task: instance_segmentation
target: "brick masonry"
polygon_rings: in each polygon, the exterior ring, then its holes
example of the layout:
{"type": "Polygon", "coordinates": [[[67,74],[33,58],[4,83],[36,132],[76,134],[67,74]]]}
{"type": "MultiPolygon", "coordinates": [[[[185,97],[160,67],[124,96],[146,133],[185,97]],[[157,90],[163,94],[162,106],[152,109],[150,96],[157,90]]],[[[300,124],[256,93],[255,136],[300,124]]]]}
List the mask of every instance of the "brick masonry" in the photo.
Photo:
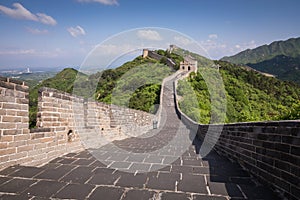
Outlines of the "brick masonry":
{"type": "Polygon", "coordinates": [[[94,138],[100,135],[104,135],[107,141],[129,137],[127,133],[130,130],[136,130],[135,135],[142,134],[144,130],[151,128],[155,116],[147,113],[130,109],[112,106],[75,96],[49,88],[41,88],[39,92],[39,96],[37,122],[37,128],[29,130],[29,119],[28,115],[29,111],[28,97],[29,87],[23,82],[17,81],[12,79],[0,77],[0,169],[10,166],[18,164],[35,166],[43,164],[55,158],[71,152],[77,152],[86,148],[95,147],[95,140],[97,145],[103,145],[102,141],[99,142],[94,138]],[[94,141],[93,145],[85,141],[94,141]],[[82,144],[82,139],[86,142],[82,144]]]}
{"type": "MultiPolygon", "coordinates": [[[[180,111],[177,100],[175,100],[176,111],[182,122],[186,124],[190,128],[197,132],[197,137],[212,147],[219,153],[238,163],[256,177],[263,183],[269,186],[283,196],[289,199],[298,199],[300,195],[300,121],[287,121],[265,122],[236,123],[221,125],[205,125],[196,123],[180,111]],[[215,130],[222,130],[219,138],[215,130]],[[210,133],[208,136],[208,128],[210,133]]],[[[176,81],[173,86],[176,87],[176,81]]]]}

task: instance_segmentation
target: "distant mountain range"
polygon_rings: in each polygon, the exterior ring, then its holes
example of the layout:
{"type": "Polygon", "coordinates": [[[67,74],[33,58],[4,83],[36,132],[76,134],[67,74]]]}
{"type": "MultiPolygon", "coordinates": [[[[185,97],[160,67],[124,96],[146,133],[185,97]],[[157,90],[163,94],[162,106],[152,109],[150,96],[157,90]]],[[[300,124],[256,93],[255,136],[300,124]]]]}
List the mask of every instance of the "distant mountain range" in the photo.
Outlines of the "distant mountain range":
{"type": "Polygon", "coordinates": [[[257,70],[275,75],[278,79],[284,80],[293,81],[300,84],[300,37],[298,38],[292,38],[285,41],[278,41],[274,42],[269,45],[265,45],[258,47],[254,49],[248,49],[237,54],[233,56],[224,57],[220,60],[236,64],[240,64],[249,66],[257,70]]]}

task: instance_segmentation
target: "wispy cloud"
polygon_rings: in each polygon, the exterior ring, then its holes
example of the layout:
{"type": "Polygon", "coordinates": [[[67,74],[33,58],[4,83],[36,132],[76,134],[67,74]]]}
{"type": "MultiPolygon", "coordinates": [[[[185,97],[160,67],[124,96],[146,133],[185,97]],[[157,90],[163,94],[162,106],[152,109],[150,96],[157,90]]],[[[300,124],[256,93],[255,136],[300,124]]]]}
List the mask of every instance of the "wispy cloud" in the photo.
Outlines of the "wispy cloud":
{"type": "Polygon", "coordinates": [[[86,34],[85,30],[80,26],[79,25],[75,27],[70,27],[66,30],[71,34],[71,36],[75,37],[79,36],[84,35],[86,34]]]}
{"type": "Polygon", "coordinates": [[[18,56],[35,57],[43,57],[50,58],[57,57],[63,54],[64,53],[60,48],[56,48],[56,49],[46,51],[42,50],[30,49],[8,49],[0,50],[0,56],[18,56]]]}
{"type": "Polygon", "coordinates": [[[119,5],[118,1],[116,0],[78,0],[78,2],[93,2],[100,3],[106,5],[119,5]]]}
{"type": "Polygon", "coordinates": [[[187,45],[192,43],[193,42],[189,39],[185,37],[181,36],[176,36],[175,35],[174,40],[180,44],[181,45],[187,45]]]}
{"type": "Polygon", "coordinates": [[[211,34],[207,36],[210,38],[208,39],[217,39],[218,37],[218,35],[216,34],[211,34]]]}
{"type": "Polygon", "coordinates": [[[137,36],[142,39],[150,40],[154,41],[158,41],[162,40],[162,38],[158,32],[157,31],[149,30],[140,30],[137,32],[137,36]]]}
{"type": "Polygon", "coordinates": [[[33,49],[20,49],[16,50],[4,50],[0,51],[0,55],[32,55],[36,53],[37,52],[33,49]]]}
{"type": "Polygon", "coordinates": [[[54,19],[50,16],[43,13],[37,13],[38,21],[40,21],[42,23],[50,25],[54,25],[53,26],[57,24],[56,20],[54,19]]]}
{"type": "Polygon", "coordinates": [[[255,41],[254,40],[250,40],[252,41],[241,44],[236,44],[235,47],[237,50],[242,51],[248,49],[252,49],[257,47],[257,45],[255,41]]]}
{"type": "Polygon", "coordinates": [[[7,7],[0,5],[0,11],[4,14],[10,17],[17,19],[22,19],[34,21],[49,25],[53,25],[53,26],[57,24],[56,20],[50,16],[43,13],[39,13],[35,14],[32,13],[24,7],[19,3],[14,3],[12,8],[7,7]]]}
{"type": "Polygon", "coordinates": [[[38,35],[47,34],[48,32],[48,30],[44,29],[43,30],[31,28],[30,27],[26,27],[26,30],[31,33],[34,34],[38,35]]]}

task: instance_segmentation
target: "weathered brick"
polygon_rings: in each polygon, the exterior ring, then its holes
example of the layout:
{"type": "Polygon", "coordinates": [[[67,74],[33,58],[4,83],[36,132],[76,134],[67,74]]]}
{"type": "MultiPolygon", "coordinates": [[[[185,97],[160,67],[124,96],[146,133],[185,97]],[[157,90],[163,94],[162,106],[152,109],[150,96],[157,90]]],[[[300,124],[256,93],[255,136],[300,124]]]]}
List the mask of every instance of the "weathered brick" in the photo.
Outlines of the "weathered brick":
{"type": "Polygon", "coordinates": [[[3,104],[2,108],[5,109],[10,109],[21,110],[22,106],[18,104],[14,103],[3,103],[3,104]]]}
{"type": "Polygon", "coordinates": [[[19,129],[28,129],[29,124],[27,123],[18,123],[17,125],[16,123],[16,128],[19,129]]]}
{"type": "Polygon", "coordinates": [[[21,146],[17,147],[17,153],[25,151],[29,151],[33,150],[34,146],[35,145],[24,145],[26,146],[21,146]]]}
{"type": "Polygon", "coordinates": [[[0,129],[15,129],[16,128],[16,124],[8,123],[0,123],[0,129]]]}
{"type": "Polygon", "coordinates": [[[9,159],[12,160],[17,160],[18,159],[27,157],[27,152],[21,152],[19,153],[13,154],[9,156],[9,159]]]}
{"type": "Polygon", "coordinates": [[[300,190],[299,186],[297,187],[292,185],[291,188],[291,193],[295,199],[298,199],[300,196],[300,190]]]}
{"type": "Polygon", "coordinates": [[[289,153],[291,148],[290,149],[290,145],[285,144],[275,143],[274,148],[274,149],[278,151],[283,152],[289,153]]]}
{"type": "Polygon", "coordinates": [[[28,127],[29,119],[29,117],[22,117],[22,123],[26,124],[27,128],[28,127]]]}
{"type": "Polygon", "coordinates": [[[21,110],[26,111],[28,111],[29,107],[29,105],[27,104],[20,104],[21,106],[21,110]]]}
{"type": "Polygon", "coordinates": [[[281,172],[281,177],[284,181],[285,180],[294,185],[296,185],[300,186],[299,177],[296,176],[284,171],[281,172]]]}
{"type": "Polygon", "coordinates": [[[284,162],[280,160],[275,160],[274,166],[277,168],[285,171],[288,172],[290,171],[290,164],[286,162],[284,162]]]}
{"type": "Polygon", "coordinates": [[[15,129],[13,130],[3,130],[3,135],[13,135],[22,134],[22,130],[19,130],[15,129]]]}
{"type": "Polygon", "coordinates": [[[290,165],[290,170],[291,174],[293,174],[298,177],[300,177],[300,166],[298,166],[290,165]]]}
{"type": "Polygon", "coordinates": [[[21,104],[28,104],[29,102],[29,100],[27,99],[22,99],[18,98],[17,100],[16,98],[16,103],[21,104]]]}
{"type": "Polygon", "coordinates": [[[9,135],[3,135],[0,137],[2,143],[3,142],[8,142],[13,141],[13,136],[9,135]]]}
{"type": "Polygon", "coordinates": [[[21,117],[25,116],[28,116],[28,112],[26,111],[17,111],[17,116],[23,116],[21,117]]]}
{"type": "MultiPolygon", "coordinates": [[[[2,109],[0,109],[0,115],[3,115],[1,116],[6,115],[6,110],[2,109]]],[[[0,102],[0,104],[1,104],[1,103],[0,102]]]]}
{"type": "Polygon", "coordinates": [[[16,90],[24,92],[29,92],[29,87],[24,85],[16,85],[16,90]]]}
{"type": "Polygon", "coordinates": [[[11,78],[8,78],[8,82],[13,83],[18,85],[22,85],[25,83],[23,81],[11,78]]]}
{"type": "Polygon", "coordinates": [[[0,98],[0,102],[6,102],[15,103],[15,98],[11,96],[1,96],[0,98]]]}
{"type": "Polygon", "coordinates": [[[16,153],[16,148],[8,148],[4,149],[0,149],[0,156],[3,156],[16,153]]]}
{"type": "Polygon", "coordinates": [[[2,116],[2,122],[13,122],[11,123],[20,122],[22,121],[22,118],[20,117],[16,117],[6,116],[2,116]]]}
{"type": "Polygon", "coordinates": [[[300,156],[300,146],[291,146],[291,154],[293,155],[300,156]]]}
{"type": "Polygon", "coordinates": [[[24,140],[29,140],[30,139],[30,135],[28,134],[21,134],[19,135],[14,135],[14,139],[15,141],[24,140]]]}
{"type": "Polygon", "coordinates": [[[4,149],[7,148],[8,144],[7,146],[7,142],[0,142],[0,149],[4,149]]]}
{"type": "Polygon", "coordinates": [[[39,141],[42,143],[46,143],[51,142],[55,139],[54,138],[48,137],[47,138],[43,138],[39,141]]]}
{"type": "Polygon", "coordinates": [[[282,190],[286,190],[284,191],[289,192],[290,188],[290,186],[289,182],[286,181],[280,178],[277,178],[277,176],[274,180],[274,184],[280,188],[282,190]]]}
{"type": "Polygon", "coordinates": [[[45,143],[40,143],[42,142],[39,143],[34,145],[34,149],[36,150],[37,149],[42,149],[47,147],[47,144],[45,143]]]}
{"type": "Polygon", "coordinates": [[[43,138],[44,137],[44,133],[34,133],[36,134],[32,134],[31,139],[36,139],[43,138]]]}
{"type": "MultiPolygon", "coordinates": [[[[5,163],[9,160],[9,155],[4,155],[6,156],[0,156],[0,162],[4,164],[5,163]]],[[[2,166],[0,166],[0,169],[2,169],[2,166]]]]}
{"type": "Polygon", "coordinates": [[[27,145],[27,141],[25,140],[21,140],[19,141],[13,141],[8,143],[8,147],[16,147],[20,146],[27,145]]]}
{"type": "Polygon", "coordinates": [[[0,81],[0,87],[1,87],[14,90],[14,86],[15,88],[14,84],[11,84],[6,82],[0,81]]]}

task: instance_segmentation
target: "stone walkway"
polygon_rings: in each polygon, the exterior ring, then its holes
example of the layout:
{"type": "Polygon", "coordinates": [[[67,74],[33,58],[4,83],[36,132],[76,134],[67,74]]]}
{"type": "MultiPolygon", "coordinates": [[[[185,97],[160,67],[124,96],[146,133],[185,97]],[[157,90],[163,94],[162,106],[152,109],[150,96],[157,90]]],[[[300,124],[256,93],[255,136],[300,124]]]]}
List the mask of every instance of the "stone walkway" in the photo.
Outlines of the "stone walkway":
{"type": "Polygon", "coordinates": [[[236,163],[232,163],[212,150],[207,156],[201,158],[196,152],[202,142],[193,138],[194,134],[184,126],[176,116],[173,97],[172,81],[167,81],[164,88],[162,119],[161,128],[152,130],[137,138],[130,138],[119,141],[115,141],[99,148],[86,150],[78,153],[71,153],[55,159],[42,167],[15,166],[7,168],[0,172],[0,199],[106,199],[136,200],[147,199],[168,199],[173,200],[180,199],[209,200],[217,199],[278,199],[269,189],[259,184],[245,171],[236,163]]]}

